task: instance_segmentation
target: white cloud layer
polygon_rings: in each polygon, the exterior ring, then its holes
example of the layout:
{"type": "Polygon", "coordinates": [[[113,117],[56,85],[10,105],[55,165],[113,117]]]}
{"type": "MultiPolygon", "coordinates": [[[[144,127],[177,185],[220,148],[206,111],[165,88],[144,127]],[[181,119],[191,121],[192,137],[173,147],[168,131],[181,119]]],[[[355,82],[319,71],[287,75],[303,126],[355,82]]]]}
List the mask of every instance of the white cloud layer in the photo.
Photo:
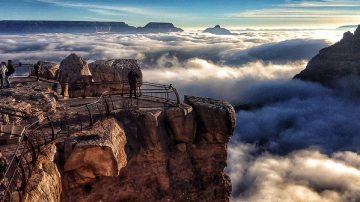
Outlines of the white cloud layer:
{"type": "Polygon", "coordinates": [[[318,50],[341,37],[341,33],[329,31],[235,31],[235,35],[225,36],[187,32],[174,34],[85,34],[81,35],[67,34],[0,35],[0,60],[12,59],[23,63],[44,60],[59,62],[72,52],[79,54],[89,61],[100,59],[123,58],[135,58],[140,60],[143,68],[145,80],[160,83],[172,83],[183,94],[190,94],[228,100],[235,105],[245,104],[258,107],[251,111],[242,111],[237,114],[237,128],[229,146],[229,162],[227,170],[233,182],[233,201],[359,201],[360,159],[358,152],[360,150],[359,100],[360,89],[358,81],[340,81],[337,89],[332,90],[317,84],[290,80],[293,76],[305,67],[306,63],[318,50]]]}
{"type": "Polygon", "coordinates": [[[360,154],[353,152],[336,152],[330,155],[323,154],[316,150],[311,149],[295,151],[284,156],[278,156],[267,153],[263,153],[260,155],[254,155],[256,149],[252,145],[240,144],[238,145],[231,145],[229,148],[229,164],[231,165],[228,169],[233,185],[233,194],[232,201],[259,201],[314,202],[321,202],[326,201],[330,202],[349,201],[360,201],[360,154]]]}

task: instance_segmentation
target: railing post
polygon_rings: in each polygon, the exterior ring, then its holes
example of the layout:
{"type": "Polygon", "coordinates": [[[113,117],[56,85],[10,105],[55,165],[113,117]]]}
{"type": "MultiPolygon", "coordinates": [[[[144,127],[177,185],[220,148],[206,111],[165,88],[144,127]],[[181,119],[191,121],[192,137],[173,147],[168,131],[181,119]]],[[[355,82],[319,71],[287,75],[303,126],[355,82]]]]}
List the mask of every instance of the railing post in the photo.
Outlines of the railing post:
{"type": "Polygon", "coordinates": [[[86,107],[89,113],[90,117],[90,126],[92,126],[94,122],[92,114],[90,109],[87,104],[86,107]]]}
{"type": "Polygon", "coordinates": [[[105,103],[106,111],[106,115],[109,115],[110,114],[110,110],[109,105],[105,97],[103,97],[103,99],[105,103]]]}
{"type": "Polygon", "coordinates": [[[51,128],[52,132],[52,141],[55,140],[55,132],[53,123],[48,115],[47,118],[50,123],[51,128]]]}
{"type": "Polygon", "coordinates": [[[27,143],[30,147],[32,159],[31,160],[34,167],[35,165],[36,153],[34,145],[29,137],[30,136],[25,136],[26,145],[27,143]]]}
{"type": "Polygon", "coordinates": [[[177,101],[177,105],[180,105],[180,98],[178,93],[176,89],[177,88],[172,87],[172,85],[170,85],[172,90],[173,90],[176,96],[177,101]]]}
{"type": "Polygon", "coordinates": [[[63,88],[62,92],[64,99],[69,97],[69,83],[63,83],[62,90],[63,88]]]}

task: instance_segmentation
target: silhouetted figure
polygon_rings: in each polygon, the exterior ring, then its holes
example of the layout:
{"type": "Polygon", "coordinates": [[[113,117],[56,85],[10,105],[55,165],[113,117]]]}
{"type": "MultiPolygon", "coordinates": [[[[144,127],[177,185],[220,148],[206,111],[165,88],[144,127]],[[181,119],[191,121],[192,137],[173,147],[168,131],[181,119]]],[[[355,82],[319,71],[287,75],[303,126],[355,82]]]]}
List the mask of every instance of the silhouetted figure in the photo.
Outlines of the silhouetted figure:
{"type": "Polygon", "coordinates": [[[4,62],[2,62],[0,66],[0,76],[1,88],[5,87],[4,86],[4,83],[6,83],[5,86],[8,86],[9,84],[7,77],[7,75],[6,75],[8,71],[7,66],[6,68],[6,63],[4,62]]]}
{"type": "Polygon", "coordinates": [[[7,76],[9,77],[15,72],[15,68],[13,67],[12,60],[8,60],[7,69],[8,69],[7,76]]]}
{"type": "Polygon", "coordinates": [[[132,94],[134,93],[134,97],[137,98],[136,85],[137,87],[137,78],[139,78],[139,75],[135,72],[132,70],[128,73],[128,80],[130,88],[130,98],[132,98],[132,94]]]}
{"type": "Polygon", "coordinates": [[[40,79],[40,74],[41,62],[39,61],[34,65],[35,75],[37,77],[37,81],[41,80],[40,79]]]}

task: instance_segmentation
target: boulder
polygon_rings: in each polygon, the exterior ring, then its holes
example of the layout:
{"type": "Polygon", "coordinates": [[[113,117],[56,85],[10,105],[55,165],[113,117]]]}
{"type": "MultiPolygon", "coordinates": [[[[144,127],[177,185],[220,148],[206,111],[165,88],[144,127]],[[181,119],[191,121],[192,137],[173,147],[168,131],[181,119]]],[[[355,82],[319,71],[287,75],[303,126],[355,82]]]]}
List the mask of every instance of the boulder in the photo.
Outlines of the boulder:
{"type": "Polygon", "coordinates": [[[113,60],[98,60],[89,64],[89,67],[92,75],[95,82],[108,81],[122,81],[126,82],[128,79],[128,73],[132,70],[136,72],[137,72],[140,77],[138,80],[140,83],[142,80],[142,74],[141,69],[136,59],[115,59],[113,60]]]}
{"type": "Polygon", "coordinates": [[[359,26],[353,35],[351,32],[346,32],[342,40],[329,47],[320,50],[319,54],[312,58],[305,69],[295,76],[294,79],[299,79],[317,82],[328,85],[339,79],[350,76],[355,77],[360,77],[360,26],[359,26]]]}
{"type": "MultiPolygon", "coordinates": [[[[39,73],[40,77],[53,80],[56,80],[58,75],[59,69],[59,64],[48,62],[41,62],[41,68],[39,73]]],[[[35,73],[34,68],[31,73],[32,76],[35,76],[35,73]]]]}
{"type": "Polygon", "coordinates": [[[126,138],[125,133],[121,127],[120,127],[115,119],[108,119],[95,125],[91,130],[84,131],[67,141],[65,148],[69,148],[66,155],[67,156],[64,168],[64,172],[72,172],[80,175],[82,180],[76,180],[79,183],[87,182],[86,179],[90,180],[100,176],[118,176],[121,169],[125,167],[127,163],[127,157],[125,152],[126,138]]]}
{"type": "Polygon", "coordinates": [[[59,79],[60,83],[76,83],[84,81],[85,76],[86,77],[90,77],[91,73],[87,63],[84,59],[80,57],[73,53],[63,60],[60,64],[59,71],[60,69],[60,74],[59,79]]]}

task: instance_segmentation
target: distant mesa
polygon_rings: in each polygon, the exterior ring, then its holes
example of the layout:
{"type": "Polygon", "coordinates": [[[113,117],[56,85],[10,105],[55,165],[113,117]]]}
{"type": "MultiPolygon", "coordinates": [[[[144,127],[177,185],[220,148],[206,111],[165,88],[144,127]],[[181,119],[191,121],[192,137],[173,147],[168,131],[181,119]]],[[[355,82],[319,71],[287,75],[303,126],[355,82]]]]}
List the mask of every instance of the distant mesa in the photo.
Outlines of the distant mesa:
{"type": "Polygon", "coordinates": [[[217,25],[213,28],[208,28],[202,32],[205,33],[210,33],[218,35],[231,35],[232,33],[228,30],[224,28],[221,28],[220,25],[217,25]]]}
{"type": "Polygon", "coordinates": [[[172,23],[156,22],[151,22],[149,23],[143,27],[139,27],[138,26],[137,31],[141,32],[152,33],[169,32],[180,32],[184,31],[180,28],[175,27],[172,23]]]}
{"type": "Polygon", "coordinates": [[[360,24],[354,33],[348,32],[344,33],[343,39],[331,46],[320,50],[319,54],[312,58],[305,69],[293,78],[298,79],[319,82],[323,84],[330,84],[335,80],[350,76],[355,77],[360,77],[360,24]]]}
{"type": "Polygon", "coordinates": [[[110,33],[144,33],[175,32],[180,32],[184,30],[176,27],[171,23],[162,23],[152,22],[143,27],[138,27],[138,28],[129,25],[124,22],[107,22],[85,21],[35,21],[13,20],[5,20],[0,22],[0,33],[12,34],[15,33],[97,33],[101,32],[110,33]]]}

